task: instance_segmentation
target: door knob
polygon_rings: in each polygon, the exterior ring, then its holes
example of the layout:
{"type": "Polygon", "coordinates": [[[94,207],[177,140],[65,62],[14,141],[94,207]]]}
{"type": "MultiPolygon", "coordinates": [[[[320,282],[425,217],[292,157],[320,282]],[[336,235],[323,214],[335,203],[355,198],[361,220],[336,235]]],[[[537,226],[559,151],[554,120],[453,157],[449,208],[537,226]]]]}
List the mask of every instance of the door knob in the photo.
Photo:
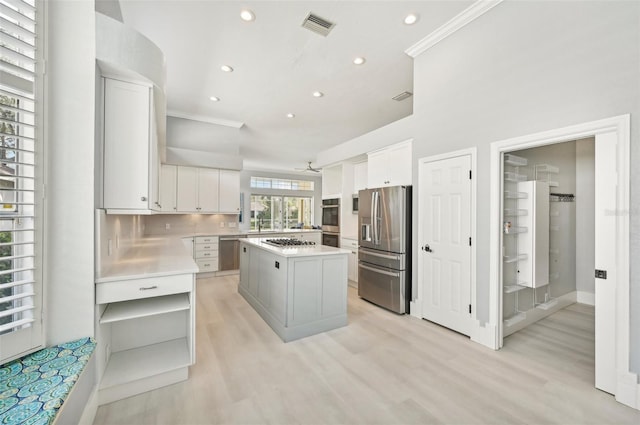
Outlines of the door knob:
{"type": "Polygon", "coordinates": [[[425,245],[420,248],[424,251],[429,252],[433,252],[432,250],[428,244],[425,245]]]}

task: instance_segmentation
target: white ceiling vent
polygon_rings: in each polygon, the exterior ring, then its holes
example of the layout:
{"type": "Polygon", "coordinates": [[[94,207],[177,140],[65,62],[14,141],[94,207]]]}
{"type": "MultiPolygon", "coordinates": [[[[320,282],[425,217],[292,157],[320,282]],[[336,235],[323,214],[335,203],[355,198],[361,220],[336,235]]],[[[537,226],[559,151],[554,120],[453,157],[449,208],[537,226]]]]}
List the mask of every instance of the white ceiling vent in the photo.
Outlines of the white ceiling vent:
{"type": "Polygon", "coordinates": [[[401,101],[406,99],[412,96],[412,93],[407,91],[405,91],[393,97],[392,99],[397,101],[401,101]]]}
{"type": "Polygon", "coordinates": [[[310,12],[309,14],[302,23],[302,27],[321,35],[326,37],[335,26],[336,24],[326,20],[310,12]]]}

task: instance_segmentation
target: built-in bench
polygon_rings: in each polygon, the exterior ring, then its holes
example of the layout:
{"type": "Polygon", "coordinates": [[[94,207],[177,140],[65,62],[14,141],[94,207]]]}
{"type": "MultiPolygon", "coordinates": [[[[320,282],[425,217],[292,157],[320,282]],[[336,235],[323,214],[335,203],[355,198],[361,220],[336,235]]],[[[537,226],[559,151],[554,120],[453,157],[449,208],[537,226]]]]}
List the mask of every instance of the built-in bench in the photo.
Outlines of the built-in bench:
{"type": "MultiPolygon", "coordinates": [[[[83,338],[78,340],[46,348],[0,366],[0,424],[23,424],[41,425],[68,422],[60,419],[61,414],[68,410],[76,410],[72,405],[70,394],[78,386],[86,366],[91,360],[96,344],[93,338],[83,338]]],[[[79,393],[82,397],[86,391],[82,389],[79,393]]],[[[79,417],[76,413],[71,416],[79,417]]]]}

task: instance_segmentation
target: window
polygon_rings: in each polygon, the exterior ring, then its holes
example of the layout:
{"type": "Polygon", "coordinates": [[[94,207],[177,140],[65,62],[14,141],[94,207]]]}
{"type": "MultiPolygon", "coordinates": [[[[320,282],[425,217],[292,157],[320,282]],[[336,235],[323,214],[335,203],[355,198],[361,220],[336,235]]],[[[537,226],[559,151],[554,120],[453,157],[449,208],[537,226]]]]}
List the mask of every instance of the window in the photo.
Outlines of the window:
{"type": "Polygon", "coordinates": [[[287,190],[302,191],[314,191],[314,182],[306,180],[295,180],[276,178],[256,177],[252,175],[250,183],[250,188],[267,189],[287,190]]]}
{"type": "Polygon", "coordinates": [[[36,168],[41,157],[37,150],[36,111],[36,49],[36,0],[0,0],[0,43],[2,47],[0,55],[0,363],[38,347],[42,341],[40,318],[42,283],[36,272],[37,263],[36,229],[41,221],[40,206],[36,204],[36,168]]]}
{"type": "Polygon", "coordinates": [[[254,195],[251,196],[251,211],[250,230],[276,230],[301,228],[304,226],[309,226],[313,224],[313,197],[294,197],[263,195],[254,195]]]}

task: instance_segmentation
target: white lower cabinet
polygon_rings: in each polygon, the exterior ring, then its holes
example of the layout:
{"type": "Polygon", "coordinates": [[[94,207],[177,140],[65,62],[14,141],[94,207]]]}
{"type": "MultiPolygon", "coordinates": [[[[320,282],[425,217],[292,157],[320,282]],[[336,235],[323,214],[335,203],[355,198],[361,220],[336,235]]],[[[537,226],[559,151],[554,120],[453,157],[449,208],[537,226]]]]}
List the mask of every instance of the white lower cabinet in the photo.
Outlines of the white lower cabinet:
{"type": "Polygon", "coordinates": [[[167,276],[122,280],[96,284],[96,301],[98,305],[101,345],[104,349],[105,367],[99,386],[99,405],[105,404],[188,379],[188,367],[195,363],[195,294],[194,275],[190,273],[167,276]]]}
{"type": "Polygon", "coordinates": [[[345,238],[341,238],[340,246],[341,248],[349,250],[350,252],[348,256],[348,281],[358,282],[358,241],[354,239],[345,238]]]}
{"type": "Polygon", "coordinates": [[[219,261],[219,238],[216,236],[201,236],[195,238],[194,258],[199,268],[199,272],[201,273],[218,271],[219,261]]]}

